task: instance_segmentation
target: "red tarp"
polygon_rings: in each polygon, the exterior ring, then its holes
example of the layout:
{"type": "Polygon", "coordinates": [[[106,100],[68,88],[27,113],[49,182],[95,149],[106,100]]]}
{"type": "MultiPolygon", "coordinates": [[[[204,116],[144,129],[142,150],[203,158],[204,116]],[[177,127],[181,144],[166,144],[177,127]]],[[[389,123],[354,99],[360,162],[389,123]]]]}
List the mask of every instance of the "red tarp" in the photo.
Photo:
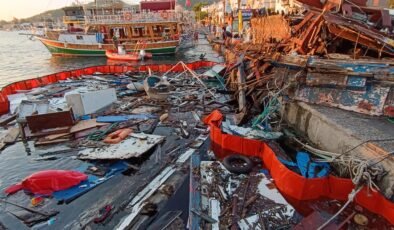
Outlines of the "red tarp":
{"type": "Polygon", "coordinates": [[[149,0],[147,1],[141,1],[140,4],[141,10],[160,11],[170,10],[174,10],[175,8],[175,0],[149,0]]]}
{"type": "Polygon", "coordinates": [[[6,189],[5,192],[8,195],[15,193],[22,189],[30,192],[36,195],[52,195],[53,192],[58,191],[64,190],[79,184],[83,181],[88,179],[88,176],[85,174],[77,171],[57,170],[47,170],[43,171],[40,171],[32,174],[26,178],[20,183],[11,186],[6,189]]]}
{"type": "MultiPolygon", "coordinates": [[[[266,143],[261,141],[248,139],[237,136],[222,133],[220,127],[223,117],[219,110],[215,110],[208,116],[203,121],[210,126],[210,136],[212,149],[219,158],[223,158],[227,155],[236,153],[248,156],[256,156],[262,159],[266,168],[268,169],[278,189],[286,196],[300,201],[305,200],[313,200],[325,197],[344,201],[348,199],[348,195],[354,187],[353,182],[349,179],[339,178],[334,176],[330,176],[323,178],[319,178],[307,179],[289,169],[279,161],[272,149],[266,143]]],[[[394,224],[394,203],[391,202],[378,192],[368,191],[365,186],[357,195],[355,199],[356,203],[366,208],[370,211],[384,217],[392,224],[394,224]]]]}

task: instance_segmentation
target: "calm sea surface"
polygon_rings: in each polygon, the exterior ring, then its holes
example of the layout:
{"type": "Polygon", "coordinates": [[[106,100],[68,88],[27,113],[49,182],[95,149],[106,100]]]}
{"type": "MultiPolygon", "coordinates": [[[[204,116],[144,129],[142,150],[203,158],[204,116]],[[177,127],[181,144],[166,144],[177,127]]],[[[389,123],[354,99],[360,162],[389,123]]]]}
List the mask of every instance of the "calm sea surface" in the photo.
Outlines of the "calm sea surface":
{"type": "MultiPolygon", "coordinates": [[[[104,57],[52,57],[51,55],[44,45],[39,40],[31,40],[25,35],[19,35],[18,32],[12,32],[0,31],[0,87],[13,82],[25,79],[33,78],[48,74],[62,71],[96,65],[102,65],[107,64],[107,59],[104,57]]],[[[199,58],[202,53],[206,53],[206,59],[213,61],[223,61],[216,52],[212,51],[206,40],[200,39],[196,47],[179,51],[175,56],[169,56],[157,57],[144,63],[144,64],[155,63],[175,63],[181,60],[187,62],[199,60],[199,58]]]]}

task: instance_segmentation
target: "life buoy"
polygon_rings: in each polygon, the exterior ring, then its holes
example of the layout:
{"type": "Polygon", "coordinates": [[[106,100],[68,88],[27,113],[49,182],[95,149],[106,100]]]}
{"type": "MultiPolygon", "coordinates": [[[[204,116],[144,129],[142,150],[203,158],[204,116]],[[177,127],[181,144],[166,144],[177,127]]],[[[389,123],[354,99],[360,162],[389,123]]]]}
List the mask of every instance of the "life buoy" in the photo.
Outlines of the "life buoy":
{"type": "Polygon", "coordinates": [[[161,12],[161,16],[163,19],[167,19],[168,17],[168,13],[163,11],[161,12]]]}
{"type": "Polygon", "coordinates": [[[133,18],[132,17],[131,13],[128,12],[124,14],[124,16],[125,20],[129,21],[133,18]]]}
{"type": "Polygon", "coordinates": [[[126,138],[132,131],[131,129],[127,128],[123,129],[120,129],[116,131],[109,134],[103,141],[104,143],[111,144],[116,144],[120,142],[126,138]]]}

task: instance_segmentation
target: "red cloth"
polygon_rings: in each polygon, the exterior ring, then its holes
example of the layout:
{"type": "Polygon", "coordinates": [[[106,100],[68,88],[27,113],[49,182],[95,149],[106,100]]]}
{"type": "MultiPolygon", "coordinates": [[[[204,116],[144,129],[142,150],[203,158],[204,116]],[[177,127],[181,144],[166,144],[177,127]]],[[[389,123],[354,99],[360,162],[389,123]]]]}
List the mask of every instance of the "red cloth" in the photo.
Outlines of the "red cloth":
{"type": "Polygon", "coordinates": [[[52,195],[53,192],[67,189],[76,185],[77,185],[89,177],[85,174],[77,171],[57,170],[47,170],[34,173],[27,177],[20,183],[11,186],[6,189],[5,192],[8,195],[12,194],[20,190],[26,190],[36,195],[52,195]]]}
{"type": "MultiPolygon", "coordinates": [[[[210,126],[210,136],[212,149],[219,158],[223,158],[228,155],[236,153],[248,156],[256,156],[262,159],[266,168],[269,170],[271,175],[274,180],[277,187],[285,196],[299,200],[314,200],[323,197],[340,200],[344,201],[348,199],[348,195],[354,187],[352,181],[348,179],[331,176],[320,178],[307,179],[289,169],[279,161],[274,152],[266,143],[261,141],[248,139],[237,136],[222,133],[220,127],[223,117],[219,110],[215,110],[204,119],[204,123],[210,126]]],[[[357,195],[355,199],[356,203],[366,208],[370,211],[384,217],[392,224],[394,224],[394,203],[388,200],[381,193],[370,191],[368,192],[365,186],[357,195]]]]}

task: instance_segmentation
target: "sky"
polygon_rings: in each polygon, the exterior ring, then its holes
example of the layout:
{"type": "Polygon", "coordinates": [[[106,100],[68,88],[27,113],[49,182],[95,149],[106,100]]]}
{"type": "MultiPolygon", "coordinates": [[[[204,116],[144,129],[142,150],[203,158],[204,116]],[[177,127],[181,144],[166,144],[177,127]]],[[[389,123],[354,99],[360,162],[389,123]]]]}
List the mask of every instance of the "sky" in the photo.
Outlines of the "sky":
{"type": "MultiPolygon", "coordinates": [[[[70,6],[76,0],[0,0],[0,20],[12,20],[14,16],[19,19],[23,18],[27,18],[29,17],[43,12],[49,10],[61,8],[65,6],[70,6]]],[[[137,0],[126,0],[127,3],[139,1],[137,0]]],[[[90,0],[81,0],[78,2],[87,2],[90,0]]]]}

